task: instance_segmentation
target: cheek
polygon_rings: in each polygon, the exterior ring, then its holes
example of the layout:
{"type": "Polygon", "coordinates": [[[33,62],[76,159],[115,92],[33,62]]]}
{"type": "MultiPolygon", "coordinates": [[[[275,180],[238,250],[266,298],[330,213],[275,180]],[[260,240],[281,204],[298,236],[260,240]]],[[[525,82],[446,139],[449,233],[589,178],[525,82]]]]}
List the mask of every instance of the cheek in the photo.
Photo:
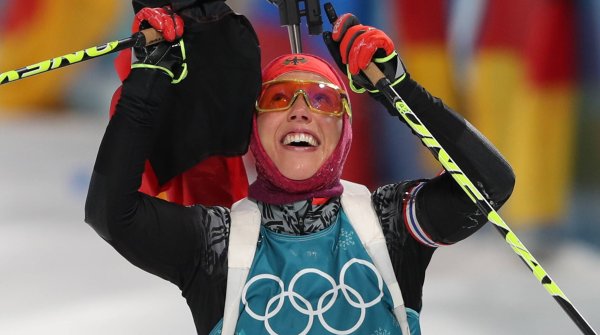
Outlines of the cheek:
{"type": "Polygon", "coordinates": [[[330,118],[323,121],[323,130],[327,145],[328,151],[333,151],[337,145],[341,137],[343,126],[343,120],[338,118],[334,119],[330,118]]]}
{"type": "Polygon", "coordinates": [[[257,117],[257,126],[258,136],[261,142],[262,146],[266,149],[273,147],[274,136],[277,126],[277,121],[275,115],[272,113],[267,113],[261,115],[257,117]]]}

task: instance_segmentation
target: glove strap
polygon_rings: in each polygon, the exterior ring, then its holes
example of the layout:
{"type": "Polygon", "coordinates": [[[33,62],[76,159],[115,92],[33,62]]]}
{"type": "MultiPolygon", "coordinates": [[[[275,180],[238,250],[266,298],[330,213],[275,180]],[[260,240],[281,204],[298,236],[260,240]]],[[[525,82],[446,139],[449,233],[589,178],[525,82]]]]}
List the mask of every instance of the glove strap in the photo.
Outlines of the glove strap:
{"type": "Polygon", "coordinates": [[[185,44],[182,38],[178,43],[180,47],[181,52],[183,61],[181,65],[182,66],[182,70],[177,79],[173,71],[165,67],[151,64],[137,63],[132,64],[131,67],[132,69],[137,68],[153,69],[162,71],[168,75],[172,79],[171,82],[173,84],[177,84],[187,77],[188,71],[186,60],[187,59],[185,45],[185,44]]]}
{"type": "MultiPolygon", "coordinates": [[[[349,79],[349,84],[352,91],[360,94],[366,92],[372,93],[373,94],[381,92],[377,89],[373,90],[370,90],[363,87],[357,87],[354,83],[351,73],[349,71],[347,65],[346,67],[347,71],[347,75],[349,79]]],[[[378,58],[373,58],[373,62],[376,64],[380,64],[385,63],[389,61],[398,56],[397,52],[395,51],[384,57],[378,58]]],[[[403,71],[402,75],[397,78],[393,80],[390,86],[394,87],[404,80],[407,72],[403,71]]],[[[403,66],[399,59],[398,66],[403,66]]],[[[374,82],[372,86],[375,86],[374,82]]]]}
{"type": "Polygon", "coordinates": [[[181,73],[177,79],[172,80],[172,84],[177,84],[187,77],[188,71],[187,62],[187,55],[184,40],[180,39],[179,43],[180,49],[182,56],[182,69],[181,73]]]}

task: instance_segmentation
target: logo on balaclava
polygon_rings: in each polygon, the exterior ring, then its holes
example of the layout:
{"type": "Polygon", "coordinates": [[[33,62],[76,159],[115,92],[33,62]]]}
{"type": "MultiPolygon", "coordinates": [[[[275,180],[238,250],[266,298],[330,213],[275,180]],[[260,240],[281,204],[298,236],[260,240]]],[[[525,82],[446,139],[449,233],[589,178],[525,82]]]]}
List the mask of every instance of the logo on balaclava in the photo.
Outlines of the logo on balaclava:
{"type": "Polygon", "coordinates": [[[285,65],[294,64],[292,65],[297,65],[301,63],[307,63],[307,61],[305,58],[301,57],[295,57],[291,59],[289,59],[289,58],[285,60],[283,64],[285,65]]]}

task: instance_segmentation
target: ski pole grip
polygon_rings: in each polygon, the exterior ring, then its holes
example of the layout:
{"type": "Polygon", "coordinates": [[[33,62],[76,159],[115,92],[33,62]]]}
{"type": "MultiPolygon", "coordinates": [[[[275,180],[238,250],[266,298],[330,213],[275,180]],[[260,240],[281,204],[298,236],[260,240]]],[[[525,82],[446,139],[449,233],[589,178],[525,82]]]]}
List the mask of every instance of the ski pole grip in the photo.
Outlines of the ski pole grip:
{"type": "Polygon", "coordinates": [[[376,86],[379,81],[386,78],[382,71],[372,62],[367,66],[367,68],[363,70],[363,72],[374,86],[376,86]]]}
{"type": "Polygon", "coordinates": [[[145,46],[148,46],[164,41],[162,34],[153,28],[150,28],[142,30],[139,32],[144,35],[145,39],[145,46]]]}
{"type": "MultiPolygon", "coordinates": [[[[368,78],[375,87],[381,79],[385,79],[385,76],[372,61],[363,72],[368,78]]],[[[331,3],[328,2],[324,4],[324,9],[329,21],[332,25],[337,21],[338,17],[336,11],[331,3]]]]}

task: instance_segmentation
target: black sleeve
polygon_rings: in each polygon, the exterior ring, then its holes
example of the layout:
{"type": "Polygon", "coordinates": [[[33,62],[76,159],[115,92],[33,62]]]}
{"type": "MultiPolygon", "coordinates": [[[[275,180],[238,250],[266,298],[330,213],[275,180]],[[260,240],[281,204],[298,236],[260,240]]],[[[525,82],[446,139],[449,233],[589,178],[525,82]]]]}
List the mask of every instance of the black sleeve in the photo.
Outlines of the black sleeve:
{"type": "Polygon", "coordinates": [[[208,208],[200,206],[186,207],[164,201],[138,192],[145,163],[155,139],[158,107],[165,94],[169,94],[171,79],[160,71],[141,69],[134,69],[123,85],[121,97],[117,105],[115,114],[110,121],[100,146],[89,189],[85,207],[85,221],[95,229],[99,235],[136,266],[170,281],[183,288],[197,265],[207,267],[209,262],[214,262],[214,255],[209,253],[208,231],[226,225],[229,210],[220,207],[208,208]]]}
{"type": "MultiPolygon", "coordinates": [[[[487,222],[486,218],[447,172],[430,180],[421,180],[383,186],[373,192],[372,201],[376,212],[379,217],[386,240],[391,259],[403,296],[406,306],[419,312],[422,306],[422,290],[426,269],[437,246],[454,243],[467,237],[479,229],[487,222]]],[[[514,186],[514,175],[510,166],[494,147],[478,131],[459,115],[443,104],[441,100],[432,96],[428,92],[409,77],[395,87],[399,94],[457,164],[497,210],[508,199],[514,186]]],[[[387,107],[390,114],[400,116],[391,105],[376,95],[375,97],[387,107]]]]}
{"type": "Polygon", "coordinates": [[[405,204],[409,199],[410,190],[419,184],[419,180],[388,185],[376,189],[372,196],[373,207],[379,218],[385,238],[393,268],[401,290],[405,306],[420,313],[422,306],[422,291],[426,270],[433,254],[436,249],[421,243],[410,234],[406,226],[403,213],[405,204]]]}
{"type": "MultiPolygon", "coordinates": [[[[439,99],[431,95],[409,76],[395,88],[399,94],[457,164],[491,204],[497,210],[512,194],[515,181],[515,176],[509,164],[489,141],[466,120],[448,107],[439,99]]],[[[466,194],[447,172],[425,183],[417,194],[415,213],[419,223],[435,242],[450,244],[466,238],[488,221],[466,194]]],[[[389,110],[391,114],[399,115],[395,110],[389,110]]],[[[392,107],[387,104],[388,109],[392,107]]]]}

